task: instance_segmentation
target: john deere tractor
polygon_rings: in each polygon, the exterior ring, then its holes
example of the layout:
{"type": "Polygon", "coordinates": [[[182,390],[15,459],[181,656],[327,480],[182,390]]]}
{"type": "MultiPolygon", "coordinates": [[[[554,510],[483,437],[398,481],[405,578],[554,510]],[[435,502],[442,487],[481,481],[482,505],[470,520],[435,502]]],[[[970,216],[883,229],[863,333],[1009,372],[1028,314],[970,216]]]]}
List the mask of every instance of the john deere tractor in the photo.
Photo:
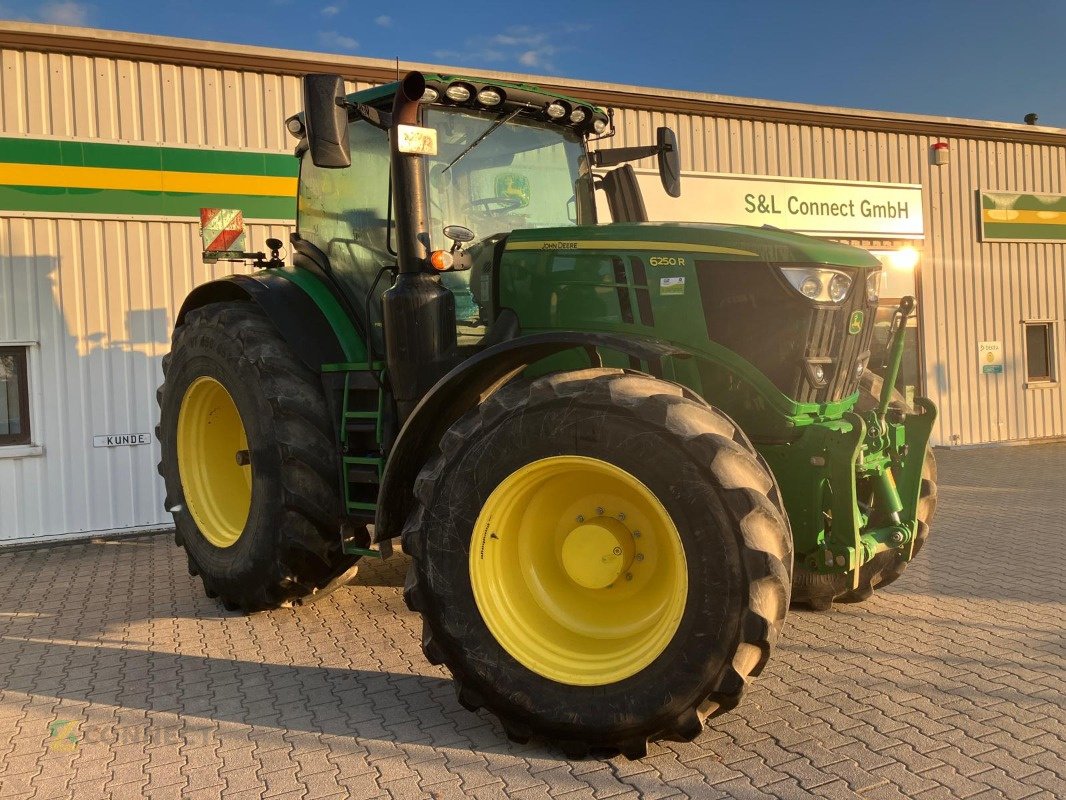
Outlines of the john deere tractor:
{"type": "Polygon", "coordinates": [[[732,708],[766,663],[791,602],[819,609],[864,599],[899,576],[926,541],[935,502],[935,467],[926,446],[936,409],[922,397],[909,406],[894,390],[911,298],[899,306],[887,354],[870,352],[881,274],[878,260],[863,250],[770,228],[649,222],[630,161],[655,156],[667,192],[680,193],[678,141],[665,127],[648,146],[608,147],[613,125],[603,109],[529,85],[411,72],[399,82],[347,95],[339,76],[306,76],[304,113],[287,120],[301,168],[291,265],[276,255],[258,271],[198,286],[180,308],[160,393],[161,475],[190,571],[228,608],[255,611],[317,598],[352,579],[358,558],[387,556],[398,537],[411,562],[403,596],[422,617],[424,655],[451,670],[460,703],[493,712],[514,741],[540,736],[575,757],[592,752],[642,756],[650,739],[693,739],[707,718],[732,708]],[[603,191],[613,222],[598,222],[595,195],[603,191]]]}

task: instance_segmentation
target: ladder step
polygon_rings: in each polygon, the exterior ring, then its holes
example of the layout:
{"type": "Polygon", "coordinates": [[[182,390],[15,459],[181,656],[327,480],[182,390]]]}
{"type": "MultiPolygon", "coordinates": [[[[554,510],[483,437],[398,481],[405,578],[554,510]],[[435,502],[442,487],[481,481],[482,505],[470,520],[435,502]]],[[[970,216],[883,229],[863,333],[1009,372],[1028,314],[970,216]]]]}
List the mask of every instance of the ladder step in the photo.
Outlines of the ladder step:
{"type": "Polygon", "coordinates": [[[371,364],[366,362],[344,362],[323,364],[320,369],[324,372],[346,372],[350,373],[381,372],[385,367],[384,362],[376,361],[371,364]]]}
{"type": "Polygon", "coordinates": [[[383,465],[383,459],[378,456],[345,456],[343,459],[344,463],[349,464],[365,464],[379,466],[383,465]]]}
{"type": "Polygon", "coordinates": [[[345,543],[343,549],[346,554],[357,555],[368,557],[375,557],[383,560],[390,557],[393,553],[393,544],[392,540],[387,540],[368,547],[359,547],[349,543],[345,543]]]}

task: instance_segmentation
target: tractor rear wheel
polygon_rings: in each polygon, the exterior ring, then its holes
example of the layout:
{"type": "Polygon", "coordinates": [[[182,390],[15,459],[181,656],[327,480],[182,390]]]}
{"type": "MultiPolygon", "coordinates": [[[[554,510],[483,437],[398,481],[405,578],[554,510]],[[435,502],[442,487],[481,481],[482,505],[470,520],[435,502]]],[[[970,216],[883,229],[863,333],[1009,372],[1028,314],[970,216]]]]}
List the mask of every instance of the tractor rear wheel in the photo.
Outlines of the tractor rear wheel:
{"type": "Polygon", "coordinates": [[[408,606],[423,615],[423,649],[428,659],[451,669],[460,703],[472,710],[483,707],[499,717],[510,739],[545,737],[576,758],[592,752],[642,757],[650,739],[690,740],[702,731],[704,719],[736,706],[745,687],[767,661],[788,607],[792,554],[791,537],[773,479],[742,432],[725,416],[677,385],[620,370],[594,369],[553,374],[507,385],[453,424],[414,485],[419,506],[405,527],[402,546],[413,557],[404,593],[408,606]]]}
{"type": "Polygon", "coordinates": [[[339,522],[341,512],[332,427],[323,391],[316,376],[300,361],[266,317],[251,303],[213,303],[190,311],[174,333],[171,353],[163,359],[164,382],[157,393],[161,421],[156,430],[163,455],[158,469],[165,481],[167,509],[174,515],[176,542],[186,550],[190,574],[201,576],[208,597],[218,597],[226,608],[249,612],[293,604],[341,586],[355,576],[355,558],[342,553],[339,522]]]}
{"type": "MultiPolygon", "coordinates": [[[[872,596],[875,590],[886,587],[901,576],[910,562],[901,560],[895,551],[887,551],[878,554],[860,568],[859,586],[853,589],[845,576],[813,573],[797,563],[795,570],[792,599],[795,604],[805,604],[816,610],[829,610],[833,602],[850,603],[862,602],[872,596]]],[[[916,558],[929,537],[930,527],[937,506],[937,471],[935,457],[931,447],[927,447],[923,466],[921,487],[917,510],[917,529],[912,556],[916,558]]],[[[862,414],[874,409],[878,404],[883,383],[882,377],[867,371],[860,380],[859,397],[855,407],[856,412],[862,414]]],[[[899,390],[894,390],[892,406],[909,411],[913,410],[899,390]]]]}

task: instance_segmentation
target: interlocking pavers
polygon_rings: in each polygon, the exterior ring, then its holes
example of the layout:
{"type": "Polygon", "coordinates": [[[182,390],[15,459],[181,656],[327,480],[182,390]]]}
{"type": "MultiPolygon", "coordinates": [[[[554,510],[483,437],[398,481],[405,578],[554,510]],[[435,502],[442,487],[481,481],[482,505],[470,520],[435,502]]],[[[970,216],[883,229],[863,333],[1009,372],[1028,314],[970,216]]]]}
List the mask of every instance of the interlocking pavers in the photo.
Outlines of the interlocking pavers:
{"type": "Polygon", "coordinates": [[[401,602],[406,557],[368,564],[354,585],[307,606],[245,617],[224,611],[205,597],[167,535],[0,552],[0,797],[9,798],[107,797],[338,798],[670,798],[953,798],[1040,800],[1066,797],[1066,551],[1062,547],[1062,520],[1066,518],[1066,444],[940,452],[940,508],[930,543],[902,580],[863,605],[839,607],[829,614],[794,611],[773,658],[744,703],[692,743],[655,743],[646,759],[572,762],[539,743],[512,745],[492,716],[460,708],[445,670],[426,664],[419,649],[420,622],[401,602]],[[1015,513],[1008,531],[998,522],[1005,502],[1015,513]]]}

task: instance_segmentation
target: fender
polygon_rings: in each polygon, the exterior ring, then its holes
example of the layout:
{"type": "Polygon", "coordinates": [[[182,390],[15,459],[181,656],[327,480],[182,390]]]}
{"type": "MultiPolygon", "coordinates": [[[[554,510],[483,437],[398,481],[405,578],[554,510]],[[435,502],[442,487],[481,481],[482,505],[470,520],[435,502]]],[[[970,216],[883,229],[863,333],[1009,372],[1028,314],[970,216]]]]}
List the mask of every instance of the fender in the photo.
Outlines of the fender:
{"type": "Polygon", "coordinates": [[[307,367],[316,373],[320,372],[322,364],[357,360],[342,343],[341,337],[331,324],[323,310],[304,288],[277,271],[264,271],[249,275],[233,275],[200,285],[187,296],[178,314],[176,324],[181,324],[188,311],[206,304],[223,301],[244,301],[256,303],[307,367]]]}
{"type": "Polygon", "coordinates": [[[576,348],[596,349],[601,348],[621,352],[642,360],[657,362],[666,357],[687,358],[690,353],[659,340],[602,333],[571,331],[553,331],[518,337],[490,347],[464,361],[440,379],[418,404],[406,421],[390,451],[379,489],[373,539],[378,542],[399,536],[408,517],[416,507],[413,489],[418,473],[431,455],[446,430],[465,413],[524,371],[528,366],[557,353],[576,348]]]}

